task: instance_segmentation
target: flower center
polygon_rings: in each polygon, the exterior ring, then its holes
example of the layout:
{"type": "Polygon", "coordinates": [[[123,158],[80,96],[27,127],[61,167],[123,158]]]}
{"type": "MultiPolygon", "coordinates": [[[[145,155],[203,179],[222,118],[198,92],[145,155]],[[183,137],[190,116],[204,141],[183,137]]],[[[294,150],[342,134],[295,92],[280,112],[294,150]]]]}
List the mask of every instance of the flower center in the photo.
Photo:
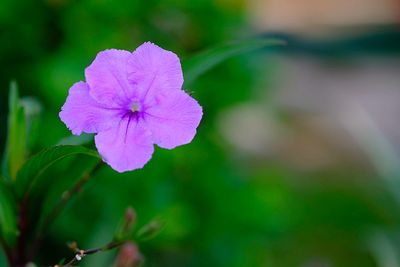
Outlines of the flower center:
{"type": "Polygon", "coordinates": [[[141,106],[139,102],[137,101],[133,101],[131,104],[130,109],[133,113],[140,112],[141,110],[141,106]]]}

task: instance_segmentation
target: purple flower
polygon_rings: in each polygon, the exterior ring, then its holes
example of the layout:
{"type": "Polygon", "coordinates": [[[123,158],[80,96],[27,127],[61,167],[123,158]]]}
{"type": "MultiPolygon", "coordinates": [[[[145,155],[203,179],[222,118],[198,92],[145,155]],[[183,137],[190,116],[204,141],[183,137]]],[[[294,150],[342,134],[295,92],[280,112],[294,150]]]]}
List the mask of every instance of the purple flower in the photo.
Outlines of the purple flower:
{"type": "Polygon", "coordinates": [[[68,97],[59,115],[62,120],[74,135],[79,135],[83,132],[90,133],[96,133],[95,142],[97,148],[104,161],[117,171],[122,172],[142,168],[150,159],[154,150],[154,143],[160,147],[168,149],[191,142],[202,117],[202,108],[195,100],[182,90],[183,78],[180,62],[176,54],[161,48],[147,41],[137,48],[134,52],[112,49],[100,52],[90,66],[86,68],[85,73],[86,82],[77,82],[70,88],[68,97]]]}

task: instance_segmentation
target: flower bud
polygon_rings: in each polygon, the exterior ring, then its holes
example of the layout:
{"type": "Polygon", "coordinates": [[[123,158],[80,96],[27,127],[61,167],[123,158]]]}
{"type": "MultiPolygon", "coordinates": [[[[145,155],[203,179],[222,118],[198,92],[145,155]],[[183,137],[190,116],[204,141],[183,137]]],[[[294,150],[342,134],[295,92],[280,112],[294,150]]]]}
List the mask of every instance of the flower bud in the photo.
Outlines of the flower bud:
{"type": "Polygon", "coordinates": [[[142,240],[147,240],[152,238],[159,234],[162,229],[164,225],[164,222],[159,220],[155,220],[151,221],[142,227],[137,233],[137,237],[138,237],[142,240]]]}
{"type": "Polygon", "coordinates": [[[115,267],[135,267],[139,266],[143,259],[136,244],[132,242],[126,242],[121,248],[117,256],[116,262],[115,263],[115,267]]]}

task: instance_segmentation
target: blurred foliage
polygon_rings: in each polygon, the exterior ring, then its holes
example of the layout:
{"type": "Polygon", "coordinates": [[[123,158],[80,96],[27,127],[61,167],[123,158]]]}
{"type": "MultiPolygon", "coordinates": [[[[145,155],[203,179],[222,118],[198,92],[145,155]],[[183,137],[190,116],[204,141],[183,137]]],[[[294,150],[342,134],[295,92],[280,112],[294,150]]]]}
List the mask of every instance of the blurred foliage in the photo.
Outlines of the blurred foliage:
{"type": "Polygon", "coordinates": [[[12,195],[12,191],[8,185],[2,180],[0,180],[0,233],[1,239],[6,245],[13,246],[15,243],[18,234],[17,223],[17,215],[16,217],[17,210],[17,206],[14,200],[12,195]]]}
{"type": "MultiPolygon", "coordinates": [[[[259,53],[232,59],[202,77],[187,88],[204,107],[205,114],[195,139],[191,144],[170,151],[157,149],[151,161],[141,170],[119,175],[106,166],[97,173],[50,229],[38,259],[41,265],[50,265],[71,254],[65,243],[74,240],[83,248],[94,247],[110,240],[127,206],[133,206],[138,214],[138,229],[156,217],[165,222],[162,233],[153,239],[138,244],[145,258],[145,266],[182,266],[189,267],[206,266],[225,267],[260,266],[379,266],[376,260],[379,249],[371,250],[370,233],[395,232],[400,226],[399,205],[374,174],[358,169],[340,168],[299,174],[281,163],[248,161],[236,154],[217,132],[216,119],[219,113],[229,106],[256,98],[257,94],[254,89],[260,81],[268,84],[269,77],[259,77],[259,68],[274,69],[273,62],[260,62],[259,53]]],[[[83,79],[84,68],[89,65],[98,51],[111,47],[132,50],[144,41],[150,40],[186,58],[201,49],[231,40],[250,36],[251,30],[245,20],[244,0],[194,1],[65,0],[21,1],[3,0],[0,6],[0,44],[1,72],[0,81],[1,147],[5,142],[7,111],[7,89],[11,79],[17,79],[22,95],[34,95],[44,103],[35,142],[31,146],[31,153],[56,144],[70,134],[58,117],[58,112],[72,83],[83,79]]],[[[38,203],[30,216],[37,222],[37,209],[47,213],[63,192],[63,188],[72,185],[84,171],[95,163],[93,159],[80,155],[56,163],[45,171],[44,179],[36,188],[30,204],[38,203]]],[[[86,258],[81,266],[111,266],[116,252],[107,252],[86,258]]]]}
{"type": "Polygon", "coordinates": [[[15,180],[17,171],[19,170],[25,160],[27,147],[26,143],[27,137],[25,112],[23,107],[20,101],[17,86],[15,82],[10,83],[9,100],[9,108],[7,124],[8,134],[7,132],[6,150],[4,154],[3,167],[3,171],[2,172],[5,177],[10,177],[10,180],[15,180]]]}

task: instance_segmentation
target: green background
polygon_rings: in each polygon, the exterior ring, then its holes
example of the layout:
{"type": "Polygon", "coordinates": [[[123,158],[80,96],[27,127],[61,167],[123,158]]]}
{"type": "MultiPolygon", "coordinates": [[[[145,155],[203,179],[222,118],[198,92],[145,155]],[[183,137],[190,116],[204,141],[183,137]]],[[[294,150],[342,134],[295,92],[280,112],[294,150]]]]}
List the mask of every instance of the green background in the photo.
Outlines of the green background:
{"type": "MultiPolygon", "coordinates": [[[[138,214],[138,226],[142,225],[155,217],[160,217],[167,223],[157,238],[138,244],[146,260],[144,266],[185,267],[209,266],[222,267],[263,266],[376,266],[389,267],[381,262],[396,257],[400,220],[398,203],[377,174],[358,166],[339,165],[331,168],[300,171],[281,161],[270,159],[261,161],[245,157],[236,151],[219,132],[218,117],[224,110],[238,104],[255,101],[259,94],[259,84],[270,90],[277,62],[269,59],[270,51],[259,51],[231,59],[215,68],[187,88],[203,107],[204,116],[193,143],[171,150],[156,149],[152,160],[141,170],[119,175],[106,165],[96,174],[53,225],[37,260],[40,266],[53,264],[72,255],[65,243],[74,240],[84,249],[108,243],[127,206],[133,206],[138,214]]],[[[30,143],[31,154],[56,143],[70,134],[58,117],[58,113],[65,100],[69,87],[75,82],[84,79],[84,70],[99,51],[109,48],[132,50],[145,41],[149,40],[176,53],[184,59],[203,49],[228,41],[256,36],[245,15],[245,4],[241,1],[185,1],[63,0],[29,1],[2,0],[0,7],[0,70],[1,150],[5,144],[8,88],[10,80],[16,79],[22,96],[34,95],[44,105],[39,124],[30,143]]],[[[78,175],[73,166],[92,163],[88,157],[67,159],[48,171],[48,187],[43,188],[35,203],[35,212],[45,209],[49,199],[55,199],[66,184],[71,184],[78,175]]],[[[357,47],[350,41],[338,44],[324,43],[298,43],[282,52],[299,53],[307,52],[308,56],[324,57],[324,48],[351,53],[357,47]]],[[[81,266],[110,266],[116,256],[114,251],[87,256],[81,266]]],[[[290,125],[290,118],[277,115],[277,119],[290,125]]],[[[381,47],[370,48],[383,53],[393,48],[381,47]]],[[[374,40],[383,41],[379,35],[374,40]]],[[[368,38],[359,42],[370,42],[368,38]]]]}

